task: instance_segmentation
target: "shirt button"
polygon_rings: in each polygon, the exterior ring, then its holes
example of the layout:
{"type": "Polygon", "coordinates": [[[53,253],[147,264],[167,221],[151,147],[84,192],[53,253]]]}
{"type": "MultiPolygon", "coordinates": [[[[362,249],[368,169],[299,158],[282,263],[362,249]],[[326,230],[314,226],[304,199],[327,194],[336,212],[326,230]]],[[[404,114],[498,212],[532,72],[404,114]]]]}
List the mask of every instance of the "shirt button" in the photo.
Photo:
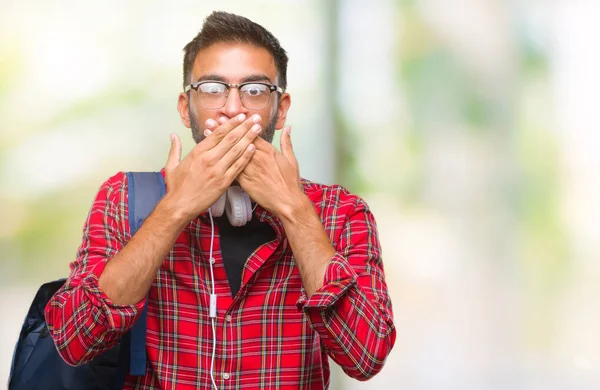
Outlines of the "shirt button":
{"type": "Polygon", "coordinates": [[[223,373],[223,378],[224,380],[228,380],[230,378],[230,374],[226,372],[227,373],[223,373]]]}
{"type": "Polygon", "coordinates": [[[231,315],[226,315],[225,319],[227,322],[231,322],[232,318],[231,315]]]}

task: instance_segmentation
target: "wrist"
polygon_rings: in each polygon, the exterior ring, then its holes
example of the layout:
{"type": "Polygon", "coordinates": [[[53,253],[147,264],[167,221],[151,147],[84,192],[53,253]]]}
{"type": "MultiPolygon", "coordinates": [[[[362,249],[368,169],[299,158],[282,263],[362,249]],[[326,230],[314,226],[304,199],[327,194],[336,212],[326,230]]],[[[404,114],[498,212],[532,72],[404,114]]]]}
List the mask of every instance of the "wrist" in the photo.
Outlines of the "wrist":
{"type": "Polygon", "coordinates": [[[159,214],[162,220],[167,221],[181,229],[191,222],[190,221],[196,217],[191,211],[186,209],[180,200],[171,192],[168,192],[157,205],[155,210],[157,214],[159,214]]]}
{"type": "Polygon", "coordinates": [[[284,225],[294,224],[300,221],[306,221],[312,215],[316,215],[314,208],[314,206],[310,200],[303,192],[292,198],[290,202],[283,203],[281,208],[278,213],[278,217],[284,225]]]}

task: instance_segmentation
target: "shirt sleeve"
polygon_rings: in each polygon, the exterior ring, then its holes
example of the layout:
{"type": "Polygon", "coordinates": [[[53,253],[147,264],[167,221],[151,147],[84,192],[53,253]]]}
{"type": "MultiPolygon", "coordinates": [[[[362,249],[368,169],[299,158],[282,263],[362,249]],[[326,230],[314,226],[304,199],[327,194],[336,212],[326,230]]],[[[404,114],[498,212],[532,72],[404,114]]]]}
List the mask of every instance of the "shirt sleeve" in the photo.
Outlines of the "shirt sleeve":
{"type": "Polygon", "coordinates": [[[367,380],[380,371],[394,344],[396,335],[394,326],[391,302],[385,280],[380,246],[374,217],[363,200],[358,198],[354,209],[345,221],[342,229],[333,245],[336,250],[326,270],[323,286],[308,299],[303,289],[298,304],[308,318],[311,326],[319,335],[326,353],[350,376],[359,380],[367,380]]]}
{"type": "Polygon", "coordinates": [[[118,339],[126,332],[131,329],[143,308],[143,301],[135,305],[115,305],[99,287],[98,280],[107,262],[117,254],[129,239],[129,229],[127,217],[127,190],[126,175],[119,173],[111,178],[102,185],[93,203],[83,228],[83,238],[75,260],[70,266],[71,272],[65,284],[51,299],[44,310],[49,331],[62,358],[70,365],[77,365],[85,363],[114,346],[118,339]]]}

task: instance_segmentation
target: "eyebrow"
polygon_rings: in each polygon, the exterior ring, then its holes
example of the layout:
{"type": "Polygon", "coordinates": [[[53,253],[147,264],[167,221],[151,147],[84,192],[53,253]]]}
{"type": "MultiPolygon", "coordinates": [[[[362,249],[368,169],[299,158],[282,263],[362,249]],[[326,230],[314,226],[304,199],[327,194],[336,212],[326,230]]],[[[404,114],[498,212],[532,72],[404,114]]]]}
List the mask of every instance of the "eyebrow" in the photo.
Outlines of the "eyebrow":
{"type": "MultiPolygon", "coordinates": [[[[272,83],[271,79],[267,75],[263,74],[252,74],[241,79],[240,83],[255,82],[265,82],[272,83]]],[[[199,77],[196,82],[206,81],[210,80],[214,81],[218,81],[227,83],[226,78],[220,75],[216,74],[208,74],[199,77]]]]}

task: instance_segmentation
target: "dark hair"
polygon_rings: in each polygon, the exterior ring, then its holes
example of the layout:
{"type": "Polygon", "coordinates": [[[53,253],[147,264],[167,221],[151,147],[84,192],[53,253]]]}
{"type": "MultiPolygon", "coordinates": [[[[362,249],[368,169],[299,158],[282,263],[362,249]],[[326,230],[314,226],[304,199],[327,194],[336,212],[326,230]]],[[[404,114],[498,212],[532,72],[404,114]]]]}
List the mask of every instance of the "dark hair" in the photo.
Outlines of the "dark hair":
{"type": "Polygon", "coordinates": [[[198,52],[202,49],[216,43],[238,42],[245,43],[264,48],[272,55],[278,72],[279,86],[285,90],[287,86],[287,69],[288,57],[286,52],[281,46],[277,38],[262,26],[244,17],[233,14],[220,11],[215,11],[205,19],[204,23],[201,30],[192,41],[189,42],[184,48],[183,77],[183,88],[191,82],[191,71],[198,52]]]}

